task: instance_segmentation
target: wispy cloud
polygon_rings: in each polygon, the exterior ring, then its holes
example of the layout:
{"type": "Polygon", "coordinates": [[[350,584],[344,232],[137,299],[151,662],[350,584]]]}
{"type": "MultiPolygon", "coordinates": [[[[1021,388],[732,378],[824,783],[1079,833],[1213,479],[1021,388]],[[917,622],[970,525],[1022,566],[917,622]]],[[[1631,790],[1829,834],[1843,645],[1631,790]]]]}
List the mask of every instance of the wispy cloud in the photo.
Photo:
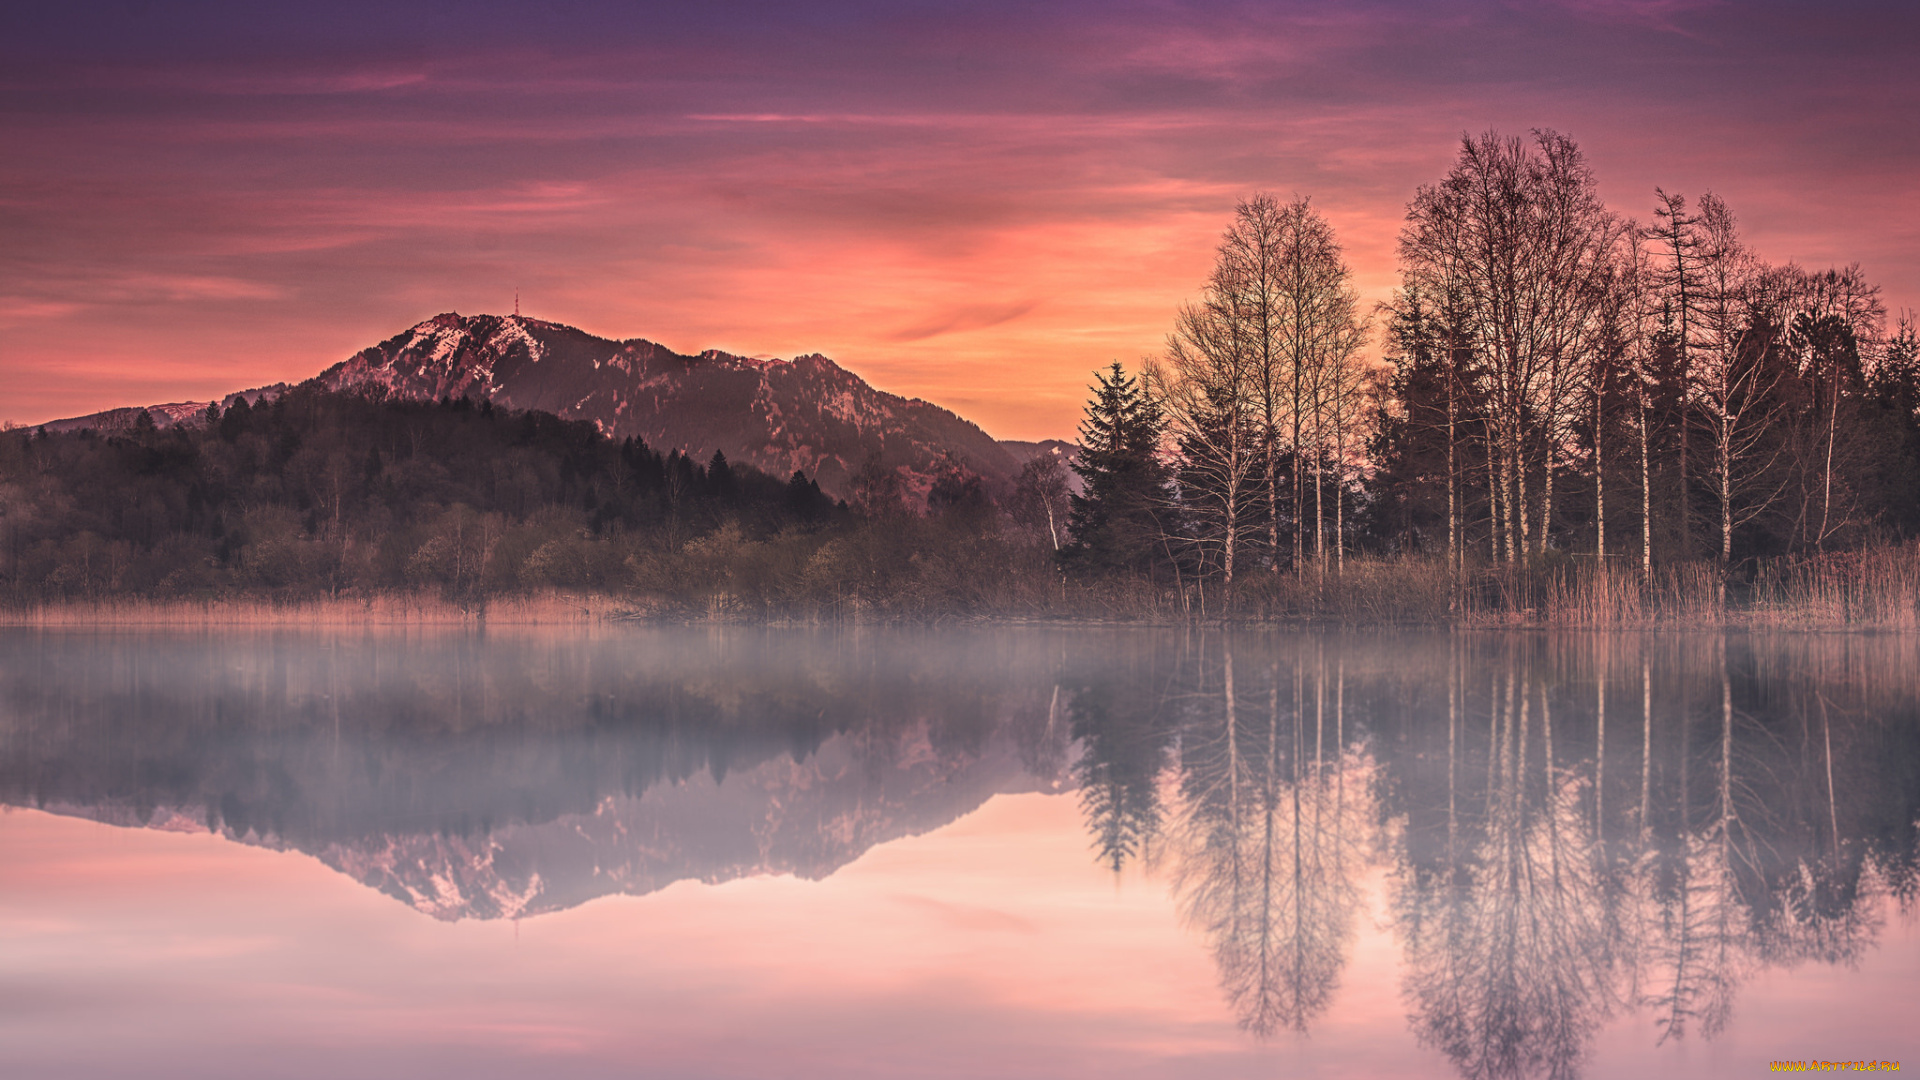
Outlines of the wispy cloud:
{"type": "Polygon", "coordinates": [[[1038,304],[1032,300],[1007,304],[963,304],[943,310],[915,323],[883,335],[884,340],[895,342],[918,342],[944,335],[998,326],[1018,319],[1033,311],[1038,304]]]}
{"type": "Polygon", "coordinates": [[[1235,200],[1257,190],[1311,196],[1335,226],[1368,301],[1394,286],[1395,235],[1413,188],[1442,174],[1462,132],[1552,126],[1578,138],[1616,206],[1644,216],[1655,184],[1726,195],[1762,256],[1863,263],[1895,308],[1920,305],[1920,257],[1907,208],[1920,202],[1920,144],[1894,137],[1920,103],[1915,14],[1894,6],[1615,0],[1235,4],[1169,2],[916,8],[825,3],[737,10],[563,5],[512,31],[402,0],[347,26],[303,8],[262,8],[247,26],[188,12],[139,24],[45,11],[0,44],[0,287],[10,368],[68,372],[73,356],[100,374],[37,380],[35,406],[53,416],[126,401],[128,370],[197,386],[205,377],[258,382],[311,371],[424,315],[445,309],[503,310],[519,287],[531,310],[602,333],[755,355],[824,351],[890,389],[955,405],[1004,436],[1070,433],[1089,369],[1159,350],[1175,307],[1199,286],[1235,200]]]}

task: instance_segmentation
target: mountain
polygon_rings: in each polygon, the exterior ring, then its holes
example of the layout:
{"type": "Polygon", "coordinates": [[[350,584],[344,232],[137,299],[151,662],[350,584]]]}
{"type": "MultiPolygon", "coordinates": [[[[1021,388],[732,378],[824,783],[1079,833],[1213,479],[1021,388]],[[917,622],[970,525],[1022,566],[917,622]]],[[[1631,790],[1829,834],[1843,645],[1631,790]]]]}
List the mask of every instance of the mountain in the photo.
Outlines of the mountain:
{"type": "Polygon", "coordinates": [[[1001,440],[1000,444],[1009,454],[1018,466],[1023,468],[1031,461],[1038,458],[1052,458],[1059,464],[1065,477],[1069,490],[1076,495],[1084,491],[1084,482],[1072,468],[1077,462],[1082,448],[1077,444],[1057,439],[1048,439],[1037,441],[1001,440]]]}
{"type": "MultiPolygon", "coordinates": [[[[83,416],[50,421],[38,426],[49,432],[62,433],[88,429],[104,432],[116,432],[132,430],[143,415],[158,428],[165,429],[179,424],[203,421],[209,401],[188,401],[145,406],[121,407],[83,416]]],[[[291,388],[290,384],[279,383],[228,394],[217,402],[223,410],[230,408],[239,400],[244,399],[252,406],[264,399],[270,400],[291,388]]]]}
{"type": "MultiPolygon", "coordinates": [[[[920,500],[950,460],[985,477],[991,490],[1008,488],[1035,444],[1016,444],[1017,456],[974,424],[939,406],[879,390],[820,354],[764,361],[713,350],[687,356],[645,339],[609,340],[562,324],[522,317],[447,313],[428,319],[323,371],[310,382],[333,391],[387,393],[403,399],[486,398],[509,408],[550,412],[567,419],[589,421],[612,438],[638,437],[662,453],[677,449],[703,461],[717,451],[781,479],[798,470],[817,480],[830,495],[849,496],[857,473],[871,461],[896,474],[907,497],[920,500]]],[[[126,429],[145,413],[160,427],[194,420],[207,403],[185,402],[152,407],[120,409],[47,423],[48,430],[126,429]]],[[[242,392],[251,400],[274,395],[282,386],[242,392]]]]}
{"type": "Polygon", "coordinates": [[[462,316],[449,313],[427,320],[320,373],[315,382],[336,392],[377,389],[409,400],[467,396],[593,423],[612,438],[638,437],[662,452],[678,449],[703,461],[717,450],[779,478],[801,470],[838,497],[850,494],[854,476],[870,458],[899,474],[908,493],[922,498],[947,456],[996,483],[1008,483],[1019,467],[1012,456],[979,427],[938,406],[877,390],[822,355],[803,355],[790,360],[758,360],[711,350],[690,357],[643,339],[610,341],[564,325],[516,316],[462,316]]]}

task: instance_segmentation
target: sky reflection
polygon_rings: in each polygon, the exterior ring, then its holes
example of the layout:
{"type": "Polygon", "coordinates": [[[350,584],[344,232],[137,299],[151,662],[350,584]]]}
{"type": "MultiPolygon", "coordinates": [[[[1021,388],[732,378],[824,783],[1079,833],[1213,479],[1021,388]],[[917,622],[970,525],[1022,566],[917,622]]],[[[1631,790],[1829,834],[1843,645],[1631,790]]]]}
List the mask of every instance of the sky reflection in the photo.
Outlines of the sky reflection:
{"type": "Polygon", "coordinates": [[[1920,958],[1913,917],[1915,693],[1903,639],[1583,638],[1419,635],[1390,639],[1034,631],[840,635],[658,630],[594,635],[7,633],[0,641],[0,796],[17,807],[0,814],[0,1065],[10,1075],[395,1075],[417,1073],[714,1076],[1622,1075],[1747,1075],[1773,1057],[1914,1057],[1904,1013],[1920,958]],[[367,853],[411,852],[370,875],[367,853]],[[489,907],[504,882],[524,906],[489,907]]]}

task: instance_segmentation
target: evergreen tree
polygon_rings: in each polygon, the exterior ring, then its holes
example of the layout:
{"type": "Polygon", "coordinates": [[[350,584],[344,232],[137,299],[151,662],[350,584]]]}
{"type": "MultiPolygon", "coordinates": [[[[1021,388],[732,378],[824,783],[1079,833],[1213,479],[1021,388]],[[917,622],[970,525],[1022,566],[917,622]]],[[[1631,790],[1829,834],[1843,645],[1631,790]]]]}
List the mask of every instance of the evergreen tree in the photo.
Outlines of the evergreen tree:
{"type": "Polygon", "coordinates": [[[1074,541],[1062,554],[1071,562],[1093,570],[1151,570],[1160,555],[1162,517],[1166,510],[1166,470],[1159,455],[1164,423],[1158,403],[1136,377],[1128,376],[1116,360],[1106,372],[1098,372],[1080,432],[1083,449],[1073,468],[1085,485],[1082,493],[1071,498],[1071,529],[1074,541]]]}
{"type": "Polygon", "coordinates": [[[1368,451],[1375,466],[1373,485],[1375,495],[1366,529],[1379,549],[1394,553],[1444,552],[1448,541],[1449,423],[1464,428],[1462,409],[1449,415],[1449,392],[1454,380],[1442,328],[1417,288],[1403,292],[1387,326],[1387,359],[1394,367],[1388,383],[1388,401],[1382,403],[1368,451]]]}

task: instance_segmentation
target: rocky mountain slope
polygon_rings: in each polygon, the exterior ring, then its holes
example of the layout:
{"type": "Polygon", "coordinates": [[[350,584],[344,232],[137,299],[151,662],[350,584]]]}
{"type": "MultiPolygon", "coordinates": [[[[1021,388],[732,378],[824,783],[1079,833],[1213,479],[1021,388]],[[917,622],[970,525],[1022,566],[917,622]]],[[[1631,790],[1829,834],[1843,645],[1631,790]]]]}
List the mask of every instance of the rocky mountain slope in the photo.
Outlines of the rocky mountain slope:
{"type": "MultiPolygon", "coordinates": [[[[716,451],[782,479],[801,470],[838,498],[852,495],[856,475],[873,465],[897,475],[908,499],[922,499],[940,472],[958,465],[985,477],[990,490],[1005,490],[1038,444],[1000,444],[971,422],[930,403],[880,391],[822,355],[760,361],[713,350],[686,356],[644,339],[608,340],[565,325],[522,317],[445,314],[429,319],[322,372],[311,382],[330,390],[388,393],[403,399],[488,398],[509,408],[548,411],[564,418],[591,422],[612,438],[638,437],[662,453],[676,449],[704,461],[716,451]]],[[[159,427],[197,421],[208,403],[184,402],[120,409],[47,423],[48,430],[126,430],[145,415],[159,427]]],[[[253,401],[285,390],[277,385],[227,396],[223,408],[242,395],[253,401]]]]}
{"type": "Polygon", "coordinates": [[[996,482],[1007,482],[1019,469],[1013,457],[979,427],[936,405],[879,391],[822,355],[806,355],[787,360],[758,360],[712,351],[686,356],[644,339],[612,341],[560,324],[514,316],[448,314],[429,319],[319,374],[317,383],[333,390],[380,389],[405,398],[486,397],[511,408],[543,410],[565,418],[590,421],[612,437],[637,436],[661,451],[677,449],[704,460],[717,450],[780,478],[802,470],[833,495],[848,495],[854,475],[871,459],[900,474],[909,493],[922,496],[947,457],[996,482]]]}

